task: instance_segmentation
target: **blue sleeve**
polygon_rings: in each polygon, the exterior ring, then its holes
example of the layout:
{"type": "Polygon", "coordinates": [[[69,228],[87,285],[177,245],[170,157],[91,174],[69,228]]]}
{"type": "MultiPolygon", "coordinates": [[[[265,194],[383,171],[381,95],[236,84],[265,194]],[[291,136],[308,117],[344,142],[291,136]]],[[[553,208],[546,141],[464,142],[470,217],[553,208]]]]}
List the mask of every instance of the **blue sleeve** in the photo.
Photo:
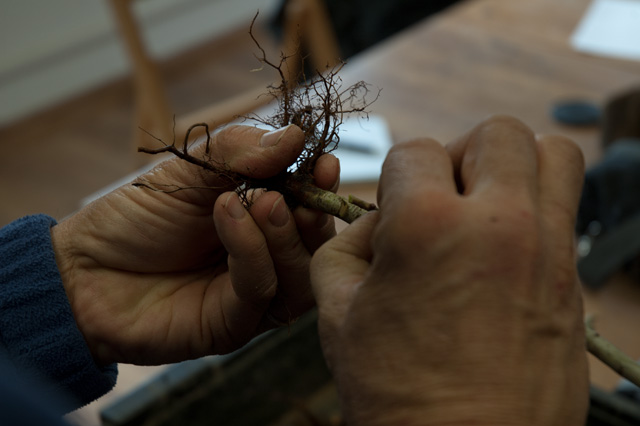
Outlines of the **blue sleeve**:
{"type": "Polygon", "coordinates": [[[68,426],[61,416],[61,407],[66,403],[61,400],[41,392],[42,385],[26,378],[18,373],[15,368],[5,357],[5,353],[0,352],[0,408],[0,425],[5,426],[68,426]]]}
{"type": "Polygon", "coordinates": [[[67,401],[61,409],[61,413],[73,410],[98,398],[113,388],[117,374],[116,365],[100,366],[95,363],[83,336],[77,327],[56,263],[49,229],[56,224],[55,220],[45,215],[34,215],[20,219],[0,229],[0,351],[20,376],[32,381],[49,384],[41,390],[57,400],[64,394],[67,401]]]}

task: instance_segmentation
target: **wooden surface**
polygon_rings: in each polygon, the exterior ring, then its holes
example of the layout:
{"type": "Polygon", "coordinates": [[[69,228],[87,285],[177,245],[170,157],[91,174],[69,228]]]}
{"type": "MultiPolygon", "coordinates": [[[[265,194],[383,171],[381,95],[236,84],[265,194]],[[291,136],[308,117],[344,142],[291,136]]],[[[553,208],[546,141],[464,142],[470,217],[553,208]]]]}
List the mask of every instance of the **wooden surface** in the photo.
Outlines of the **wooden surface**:
{"type": "Polygon", "coordinates": [[[477,0],[461,4],[444,14],[419,25],[352,61],[346,72],[350,79],[362,79],[383,89],[380,100],[374,104],[372,110],[387,117],[394,136],[398,141],[427,135],[445,142],[457,136],[490,114],[505,113],[520,117],[537,131],[544,133],[562,133],[576,140],[585,151],[589,164],[599,157],[597,129],[579,129],[562,126],[552,121],[549,111],[555,101],[570,98],[579,98],[602,103],[614,93],[640,82],[640,63],[626,63],[587,56],[573,51],[569,44],[569,37],[590,1],[586,0],[564,0],[559,2],[551,0],[477,0]]]}
{"type": "MultiPolygon", "coordinates": [[[[569,44],[570,37],[590,2],[586,0],[472,0],[461,4],[412,28],[354,59],[345,68],[345,82],[363,80],[383,89],[380,98],[372,107],[372,112],[387,118],[395,142],[427,136],[445,143],[461,134],[491,114],[510,114],[524,121],[538,133],[558,133],[572,138],[583,150],[588,165],[594,164],[601,157],[600,132],[597,127],[580,128],[564,126],[553,121],[549,109],[557,101],[575,98],[588,100],[602,105],[614,94],[640,84],[640,62],[616,60],[590,56],[574,51],[569,44]]],[[[640,341],[634,328],[640,323],[640,285],[619,275],[599,293],[585,292],[585,312],[597,314],[596,329],[635,359],[640,358],[640,341]]],[[[594,384],[609,390],[617,385],[619,377],[590,356],[591,377],[594,384]]],[[[375,188],[372,184],[342,187],[342,194],[352,193],[366,200],[375,200],[375,188]]]]}

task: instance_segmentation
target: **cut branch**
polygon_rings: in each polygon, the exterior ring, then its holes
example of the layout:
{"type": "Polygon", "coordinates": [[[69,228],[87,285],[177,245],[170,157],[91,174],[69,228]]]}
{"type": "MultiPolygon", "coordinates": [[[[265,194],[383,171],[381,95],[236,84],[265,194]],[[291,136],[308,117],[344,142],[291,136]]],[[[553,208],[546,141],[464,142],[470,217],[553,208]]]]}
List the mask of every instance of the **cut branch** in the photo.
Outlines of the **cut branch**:
{"type": "Polygon", "coordinates": [[[297,198],[302,202],[304,206],[327,213],[339,218],[347,223],[351,223],[361,216],[369,212],[357,204],[349,201],[339,195],[329,191],[323,190],[314,185],[303,183],[298,185],[294,184],[290,188],[297,198]]]}
{"type": "Polygon", "coordinates": [[[618,374],[638,386],[640,386],[640,365],[615,346],[601,336],[592,326],[592,318],[588,318],[585,322],[586,338],[586,343],[588,351],[607,365],[618,374]]]}

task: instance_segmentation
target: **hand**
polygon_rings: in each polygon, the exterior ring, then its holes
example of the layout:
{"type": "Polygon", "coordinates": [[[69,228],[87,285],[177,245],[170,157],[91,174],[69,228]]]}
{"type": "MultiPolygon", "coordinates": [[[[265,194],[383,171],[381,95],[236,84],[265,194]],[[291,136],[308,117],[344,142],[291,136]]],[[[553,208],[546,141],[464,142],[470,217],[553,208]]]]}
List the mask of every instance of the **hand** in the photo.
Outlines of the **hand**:
{"type": "Polygon", "coordinates": [[[581,152],[570,140],[555,136],[536,137],[524,124],[508,117],[494,117],[444,148],[433,140],[421,140],[394,146],[384,164],[379,189],[380,211],[361,218],[318,250],[311,264],[312,282],[318,306],[322,345],[340,391],[347,422],[351,425],[470,425],[584,425],[588,401],[588,381],[580,291],[575,266],[573,228],[584,170],[581,152]]]}
{"type": "MultiPolygon", "coordinates": [[[[296,318],[314,304],[309,282],[309,261],[314,250],[335,234],[333,220],[323,215],[300,208],[292,214],[279,193],[267,191],[257,199],[248,213],[222,177],[175,158],[161,164],[143,177],[152,184],[169,184],[202,189],[185,189],[168,194],[126,185],[93,203],[51,229],[56,257],[75,318],[97,363],[124,362],[142,364],[158,364],[233,351],[261,332],[296,318]]],[[[232,170],[258,178],[274,176],[293,163],[303,148],[304,136],[299,128],[291,126],[269,134],[257,128],[236,126],[220,131],[212,142],[212,155],[232,170]]],[[[316,184],[327,189],[337,186],[338,164],[334,156],[320,157],[316,171],[316,184]]],[[[204,144],[190,151],[196,157],[204,152],[204,144]]]]}

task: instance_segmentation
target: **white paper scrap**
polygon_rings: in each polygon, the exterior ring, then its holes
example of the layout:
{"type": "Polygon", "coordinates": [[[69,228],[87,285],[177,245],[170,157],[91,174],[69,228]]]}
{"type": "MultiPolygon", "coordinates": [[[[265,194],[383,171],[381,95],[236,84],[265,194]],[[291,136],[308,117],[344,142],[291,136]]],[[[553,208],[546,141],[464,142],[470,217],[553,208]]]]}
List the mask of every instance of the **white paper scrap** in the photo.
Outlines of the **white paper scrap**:
{"type": "Polygon", "coordinates": [[[622,59],[640,60],[640,0],[594,0],[571,37],[572,46],[577,50],[587,53],[622,59]]]}
{"type": "Polygon", "coordinates": [[[381,116],[370,115],[369,119],[347,118],[339,128],[340,141],[336,150],[332,152],[340,161],[341,169],[341,183],[358,182],[376,182],[380,176],[382,165],[392,144],[390,133],[386,122],[381,116]]]}

